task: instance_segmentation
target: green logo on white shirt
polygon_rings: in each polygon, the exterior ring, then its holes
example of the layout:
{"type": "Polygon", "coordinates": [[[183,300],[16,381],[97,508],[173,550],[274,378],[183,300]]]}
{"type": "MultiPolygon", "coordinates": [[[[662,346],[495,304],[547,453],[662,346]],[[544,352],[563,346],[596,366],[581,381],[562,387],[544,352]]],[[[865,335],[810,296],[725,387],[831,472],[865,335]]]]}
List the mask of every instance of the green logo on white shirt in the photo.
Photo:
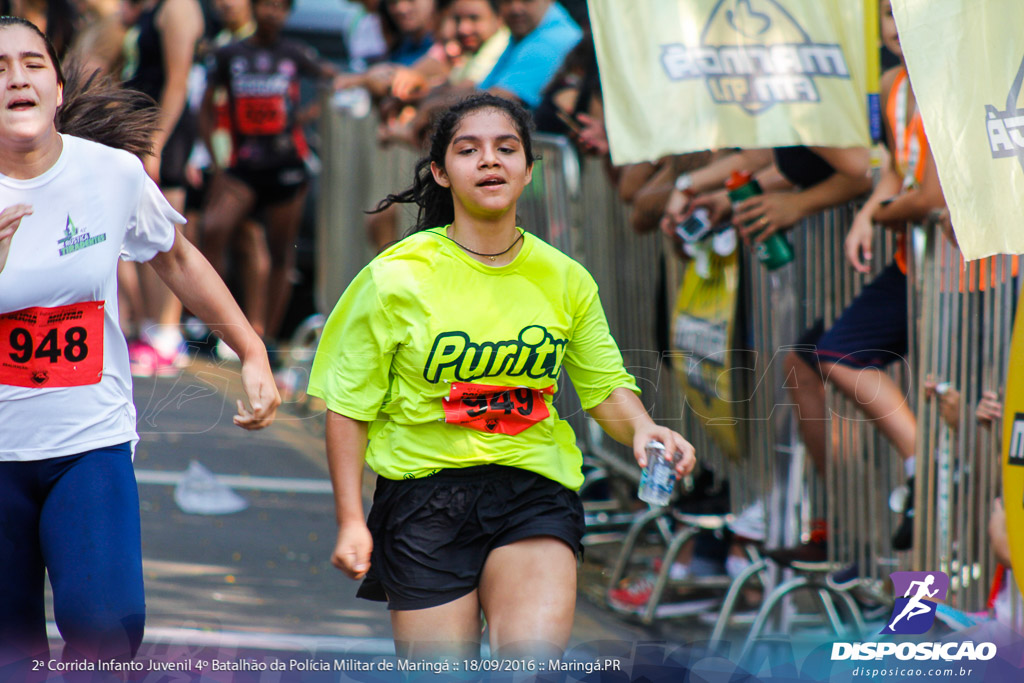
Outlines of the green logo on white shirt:
{"type": "Polygon", "coordinates": [[[106,241],[106,234],[102,233],[93,238],[89,232],[80,231],[68,214],[63,237],[57,241],[60,246],[59,255],[64,256],[81,250],[87,247],[106,241]]]}

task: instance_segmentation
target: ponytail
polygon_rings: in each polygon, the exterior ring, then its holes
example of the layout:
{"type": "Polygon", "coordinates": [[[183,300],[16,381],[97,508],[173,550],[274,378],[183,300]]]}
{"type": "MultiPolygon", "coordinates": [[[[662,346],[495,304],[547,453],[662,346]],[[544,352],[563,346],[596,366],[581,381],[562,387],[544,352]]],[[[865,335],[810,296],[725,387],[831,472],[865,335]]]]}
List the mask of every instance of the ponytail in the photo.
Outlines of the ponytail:
{"type": "Polygon", "coordinates": [[[389,194],[379,202],[376,208],[367,213],[379,213],[396,204],[414,204],[418,206],[417,221],[409,234],[431,228],[451,224],[454,220],[454,208],[451,190],[436,183],[431,170],[431,159],[426,157],[419,160],[415,167],[413,185],[404,191],[396,194],[389,194]]]}

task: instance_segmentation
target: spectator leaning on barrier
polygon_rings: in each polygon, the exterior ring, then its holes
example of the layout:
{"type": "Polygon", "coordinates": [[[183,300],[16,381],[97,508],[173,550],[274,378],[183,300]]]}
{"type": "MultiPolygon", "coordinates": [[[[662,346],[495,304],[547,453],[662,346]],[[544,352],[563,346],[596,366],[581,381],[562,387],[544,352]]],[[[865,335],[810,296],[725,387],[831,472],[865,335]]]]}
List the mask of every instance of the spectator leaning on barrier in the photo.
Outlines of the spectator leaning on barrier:
{"type": "Polygon", "coordinates": [[[454,42],[434,44],[427,54],[410,67],[397,69],[392,84],[392,95],[404,102],[414,102],[426,96],[434,89],[440,87],[446,92],[468,92],[477,87],[491,71],[498,59],[507,47],[510,37],[509,31],[502,21],[498,12],[498,0],[454,0],[447,9],[454,30],[454,42]]]}
{"type": "Polygon", "coordinates": [[[394,116],[388,116],[381,131],[381,139],[385,141],[400,141],[419,148],[433,117],[438,111],[450,105],[452,98],[471,93],[488,74],[509,43],[510,33],[498,14],[497,0],[455,0],[447,8],[447,15],[451,22],[453,40],[436,43],[426,55],[409,68],[399,68],[395,71],[391,86],[392,102],[382,106],[382,112],[394,112],[394,116]]]}
{"type": "Polygon", "coordinates": [[[346,26],[344,30],[344,42],[349,58],[349,68],[355,72],[363,72],[372,64],[385,58],[389,47],[384,39],[379,10],[380,0],[357,0],[355,4],[357,11],[346,26]]]}
{"type": "MultiPolygon", "coordinates": [[[[791,393],[798,406],[798,424],[805,445],[815,462],[824,462],[827,432],[823,382],[827,381],[856,402],[903,458],[909,488],[902,522],[894,534],[893,548],[904,551],[911,546],[913,525],[913,477],[915,465],[916,419],[902,388],[881,369],[905,356],[908,349],[908,324],[905,243],[902,239],[895,258],[856,298],[827,332],[820,323],[806,333],[799,342],[806,350],[791,353],[786,359],[787,372],[794,373],[791,393]]],[[[945,204],[923,125],[904,66],[886,71],[881,82],[883,118],[890,161],[883,166],[879,183],[855,217],[845,244],[846,258],[859,272],[868,273],[876,224],[902,231],[908,223],[925,221],[931,213],[945,204]]],[[[902,55],[889,0],[881,0],[882,39],[893,54],[902,55]]]]}
{"type": "Polygon", "coordinates": [[[400,67],[410,67],[427,54],[434,43],[435,33],[440,23],[436,0],[383,0],[379,6],[383,34],[389,46],[383,61],[374,65],[364,72],[344,74],[335,84],[340,88],[366,88],[377,101],[390,95],[392,80],[400,67]]]}
{"type": "MultiPolygon", "coordinates": [[[[674,228],[697,208],[706,208],[714,225],[730,220],[746,243],[757,243],[778,232],[789,230],[801,220],[833,206],[841,205],[862,195],[871,188],[869,151],[864,148],[795,147],[745,150],[724,156],[705,167],[677,176],[660,224],[663,232],[678,244],[680,240],[674,228]],[[734,208],[722,184],[734,173],[742,171],[753,172],[765,193],[746,199],[734,208]]],[[[739,514],[743,528],[733,524],[733,531],[744,538],[754,541],[764,541],[763,504],[757,503],[739,514]]],[[[812,543],[799,549],[803,560],[814,562],[825,557],[824,528],[817,528],[812,535],[812,543]]],[[[824,457],[814,457],[813,462],[819,475],[824,475],[824,457]]],[[[790,550],[778,549],[778,560],[788,563],[790,550]]],[[[742,548],[734,547],[730,553],[737,558],[743,557],[742,548]]]]}
{"type": "Polygon", "coordinates": [[[491,72],[480,85],[481,89],[488,90],[501,96],[516,98],[532,109],[540,103],[542,91],[557,71],[566,56],[581,39],[583,32],[562,6],[552,0],[499,0],[501,15],[511,33],[509,44],[491,72]]]}

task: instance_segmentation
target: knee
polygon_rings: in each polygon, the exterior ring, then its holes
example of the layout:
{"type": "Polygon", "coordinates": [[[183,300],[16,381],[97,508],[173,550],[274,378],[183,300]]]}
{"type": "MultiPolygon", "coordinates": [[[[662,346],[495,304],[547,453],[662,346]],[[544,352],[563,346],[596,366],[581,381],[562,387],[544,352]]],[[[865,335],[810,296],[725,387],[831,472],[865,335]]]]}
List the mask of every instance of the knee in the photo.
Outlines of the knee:
{"type": "Polygon", "coordinates": [[[813,368],[806,358],[796,351],[791,351],[784,357],[784,368],[787,376],[793,376],[797,382],[789,384],[791,392],[807,388],[810,386],[822,384],[822,379],[815,368],[813,368]]]}

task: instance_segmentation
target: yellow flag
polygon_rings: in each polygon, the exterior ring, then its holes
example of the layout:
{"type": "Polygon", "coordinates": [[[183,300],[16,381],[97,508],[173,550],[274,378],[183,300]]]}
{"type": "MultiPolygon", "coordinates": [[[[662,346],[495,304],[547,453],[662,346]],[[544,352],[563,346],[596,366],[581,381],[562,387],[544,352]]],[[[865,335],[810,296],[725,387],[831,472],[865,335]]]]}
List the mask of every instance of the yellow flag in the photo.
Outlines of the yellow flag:
{"type": "Polygon", "coordinates": [[[1007,0],[892,0],[901,46],[960,248],[965,258],[971,260],[1002,253],[1024,254],[1024,141],[1024,102],[1021,97],[1024,72],[1024,1],[1007,0]]]}
{"type": "Polygon", "coordinates": [[[865,5],[861,0],[588,0],[604,95],[605,117],[614,163],[621,164],[655,159],[668,154],[727,147],[757,148],[795,145],[868,146],[865,5]]]}

